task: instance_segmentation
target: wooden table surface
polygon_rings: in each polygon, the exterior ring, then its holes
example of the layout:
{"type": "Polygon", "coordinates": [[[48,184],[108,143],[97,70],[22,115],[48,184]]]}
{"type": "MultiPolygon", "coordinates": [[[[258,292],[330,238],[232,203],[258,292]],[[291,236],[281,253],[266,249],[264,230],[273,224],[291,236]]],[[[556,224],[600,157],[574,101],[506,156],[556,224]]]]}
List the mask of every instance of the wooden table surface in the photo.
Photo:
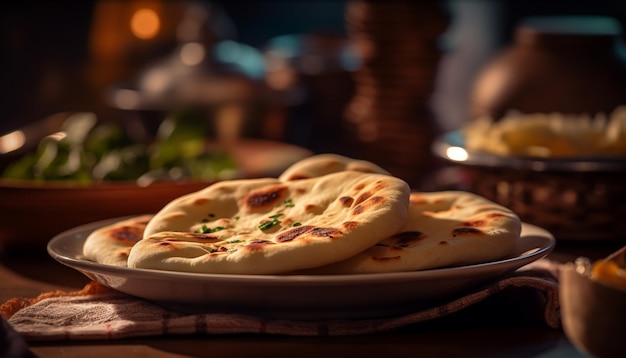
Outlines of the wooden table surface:
{"type": "MultiPolygon", "coordinates": [[[[541,306],[531,300],[520,302],[521,297],[516,297],[516,293],[504,291],[486,300],[452,315],[389,332],[360,336],[320,337],[299,337],[268,335],[242,334],[135,338],[110,341],[81,341],[27,342],[30,349],[37,357],[200,357],[204,356],[211,357],[318,357],[322,356],[387,357],[404,356],[423,357],[584,357],[569,343],[562,330],[549,328],[543,320],[541,306]]],[[[66,290],[75,290],[83,287],[89,281],[83,275],[53,260],[43,250],[39,251],[4,250],[0,254],[0,303],[14,297],[34,297],[43,292],[59,289],[66,290]]],[[[597,245],[583,244],[559,243],[549,258],[562,262],[570,261],[580,255],[595,258],[603,257],[619,248],[624,242],[615,242],[597,245]]]]}

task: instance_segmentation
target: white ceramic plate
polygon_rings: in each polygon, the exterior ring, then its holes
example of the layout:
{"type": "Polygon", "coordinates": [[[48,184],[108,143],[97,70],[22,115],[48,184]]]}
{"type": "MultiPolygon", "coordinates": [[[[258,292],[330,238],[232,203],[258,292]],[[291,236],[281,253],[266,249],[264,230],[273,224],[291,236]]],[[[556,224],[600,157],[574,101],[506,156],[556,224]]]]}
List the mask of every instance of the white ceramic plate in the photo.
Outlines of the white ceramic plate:
{"type": "Polygon", "coordinates": [[[64,232],[54,237],[48,244],[48,252],[56,260],[79,271],[91,279],[122,292],[152,301],[163,306],[187,312],[233,312],[275,318],[308,320],[313,319],[358,319],[386,317],[412,312],[439,304],[477,289],[502,275],[515,270],[549,254],[555,246],[555,238],[544,229],[524,223],[514,256],[503,260],[467,266],[409,272],[348,275],[246,275],[202,274],[117,267],[100,264],[84,259],[82,255],[82,246],[89,233],[100,227],[119,221],[124,218],[117,218],[84,225],[64,232]]]}

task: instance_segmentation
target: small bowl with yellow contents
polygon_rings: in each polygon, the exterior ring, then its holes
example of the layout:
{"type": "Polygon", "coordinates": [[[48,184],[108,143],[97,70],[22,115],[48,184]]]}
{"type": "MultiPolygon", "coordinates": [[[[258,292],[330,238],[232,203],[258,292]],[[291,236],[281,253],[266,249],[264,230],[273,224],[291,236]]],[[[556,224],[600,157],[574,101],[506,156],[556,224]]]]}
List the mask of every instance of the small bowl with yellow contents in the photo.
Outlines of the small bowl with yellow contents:
{"type": "Polygon", "coordinates": [[[626,355],[626,340],[623,335],[626,330],[626,246],[606,258],[592,262],[586,258],[578,258],[575,262],[566,264],[560,273],[560,298],[563,329],[567,337],[578,350],[595,357],[622,357],[626,355]]]}

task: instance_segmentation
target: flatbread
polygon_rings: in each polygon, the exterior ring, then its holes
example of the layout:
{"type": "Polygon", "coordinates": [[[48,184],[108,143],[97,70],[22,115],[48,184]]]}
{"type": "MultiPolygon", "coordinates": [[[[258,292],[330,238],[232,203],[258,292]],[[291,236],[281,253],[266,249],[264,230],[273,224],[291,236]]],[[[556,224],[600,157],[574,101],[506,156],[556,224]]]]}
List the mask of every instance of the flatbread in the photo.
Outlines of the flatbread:
{"type": "Polygon", "coordinates": [[[94,261],[98,263],[123,267],[127,266],[127,259],[132,246],[137,242],[142,239],[145,228],[153,215],[142,215],[127,219],[105,226],[94,231],[88,235],[83,246],[83,254],[86,259],[94,261]]]}
{"type": "Polygon", "coordinates": [[[408,219],[401,231],[380,242],[361,253],[344,261],[302,272],[308,274],[339,274],[374,273],[411,271],[481,263],[502,259],[512,254],[521,233],[521,219],[510,210],[472,193],[460,191],[444,191],[440,192],[411,192],[408,219]]]}
{"type": "Polygon", "coordinates": [[[373,173],[390,175],[390,173],[381,167],[369,161],[356,159],[335,154],[320,154],[300,160],[289,167],[277,178],[282,181],[287,181],[307,179],[318,177],[333,173],[351,170],[366,173],[373,173]]]}
{"type": "Polygon", "coordinates": [[[205,273],[260,274],[275,274],[316,267],[347,259],[397,232],[406,223],[410,189],[405,181],[391,176],[350,171],[344,171],[315,178],[284,182],[275,178],[231,180],[216,183],[200,191],[175,199],[158,212],[146,227],[143,239],[132,248],[128,261],[128,267],[205,273]]]}

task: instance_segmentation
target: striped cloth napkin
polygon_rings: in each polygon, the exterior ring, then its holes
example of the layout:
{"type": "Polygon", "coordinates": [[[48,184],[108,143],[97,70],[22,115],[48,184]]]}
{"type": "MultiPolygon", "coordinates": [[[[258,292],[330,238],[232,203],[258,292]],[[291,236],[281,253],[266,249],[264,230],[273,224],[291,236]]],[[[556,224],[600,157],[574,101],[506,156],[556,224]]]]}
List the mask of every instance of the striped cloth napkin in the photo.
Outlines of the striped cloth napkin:
{"type": "Polygon", "coordinates": [[[355,320],[297,321],[262,318],[248,315],[215,313],[199,314],[187,314],[170,310],[141,299],[117,292],[92,281],[79,291],[67,292],[46,292],[34,298],[13,298],[0,306],[0,313],[13,329],[28,341],[45,340],[56,340],[115,339],[131,337],[194,334],[225,334],[248,333],[309,336],[360,335],[389,331],[420,322],[431,320],[458,312],[508,288],[527,288],[539,292],[543,298],[543,317],[547,326],[556,329],[561,327],[558,293],[558,274],[559,264],[545,259],[541,259],[499,279],[491,284],[481,288],[474,292],[438,306],[405,315],[387,318],[355,320]]]}

